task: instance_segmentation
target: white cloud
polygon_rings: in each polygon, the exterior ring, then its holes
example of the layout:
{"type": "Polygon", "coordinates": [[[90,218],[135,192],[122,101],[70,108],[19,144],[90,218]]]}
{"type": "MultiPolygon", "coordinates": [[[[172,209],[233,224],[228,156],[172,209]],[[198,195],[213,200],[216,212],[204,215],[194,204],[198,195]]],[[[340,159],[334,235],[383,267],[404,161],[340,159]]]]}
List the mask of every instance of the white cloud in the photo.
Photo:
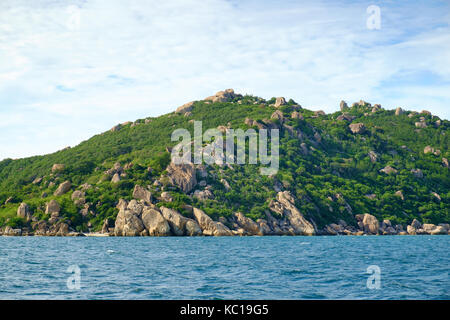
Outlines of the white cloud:
{"type": "Polygon", "coordinates": [[[280,95],[293,98],[304,106],[334,111],[342,98],[351,102],[362,99],[391,108],[400,105],[411,108],[426,108],[442,117],[449,118],[450,84],[450,35],[445,4],[411,5],[392,3],[381,7],[382,30],[372,31],[366,28],[366,2],[348,5],[343,2],[324,1],[319,3],[240,1],[235,3],[220,0],[196,1],[112,1],[96,0],[65,3],[41,0],[30,2],[7,1],[0,4],[0,115],[9,120],[0,125],[0,157],[18,157],[55,151],[68,145],[73,145],[120,122],[170,112],[183,103],[208,96],[219,90],[231,87],[240,92],[253,94],[267,98],[280,95]],[[74,6],[79,8],[79,27],[73,24],[74,6]],[[419,77],[423,73],[434,80],[430,84],[419,77]]]}

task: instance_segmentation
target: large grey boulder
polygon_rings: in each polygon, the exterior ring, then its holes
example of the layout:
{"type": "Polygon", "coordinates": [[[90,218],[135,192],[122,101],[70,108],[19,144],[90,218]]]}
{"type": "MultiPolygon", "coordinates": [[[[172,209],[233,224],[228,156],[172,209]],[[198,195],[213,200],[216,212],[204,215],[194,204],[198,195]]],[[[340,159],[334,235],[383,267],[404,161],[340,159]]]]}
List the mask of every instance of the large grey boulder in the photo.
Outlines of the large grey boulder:
{"type": "Polygon", "coordinates": [[[121,209],[118,214],[115,223],[114,235],[119,236],[137,236],[141,234],[141,232],[145,230],[144,224],[143,223],[138,212],[132,210],[128,209],[121,209]]]}
{"type": "Polygon", "coordinates": [[[284,97],[277,97],[275,102],[274,107],[277,108],[283,105],[286,105],[286,101],[284,97]]]}
{"type": "Polygon", "coordinates": [[[46,214],[50,214],[52,217],[56,217],[59,216],[59,215],[61,208],[59,204],[56,200],[52,200],[48,203],[47,204],[45,212],[46,214]]]}
{"type": "Polygon", "coordinates": [[[164,218],[160,212],[153,208],[145,207],[142,214],[142,220],[145,227],[147,229],[150,236],[170,236],[170,227],[168,223],[164,218]]]}
{"type": "Polygon", "coordinates": [[[203,232],[203,235],[212,236],[232,236],[233,234],[228,227],[226,227],[223,223],[215,221],[205,213],[201,210],[193,207],[193,212],[196,219],[199,225],[203,232]]]}
{"type": "Polygon", "coordinates": [[[168,222],[171,230],[174,235],[181,236],[186,235],[190,236],[194,236],[201,235],[202,233],[200,226],[193,220],[183,216],[178,211],[164,207],[160,207],[162,215],[168,222]]]}
{"type": "Polygon", "coordinates": [[[31,220],[31,214],[29,206],[25,203],[21,203],[18,208],[17,212],[17,216],[21,218],[26,219],[27,221],[31,220]]]}
{"type": "Polygon", "coordinates": [[[269,205],[269,209],[277,213],[283,217],[286,217],[292,227],[295,234],[298,235],[312,235],[316,234],[316,231],[314,225],[306,219],[303,215],[295,206],[295,200],[289,191],[279,191],[276,200],[272,200],[269,205]]]}
{"type": "Polygon", "coordinates": [[[135,185],[133,192],[133,198],[141,200],[149,204],[151,204],[151,199],[152,195],[150,191],[144,188],[139,185],[135,185]]]}
{"type": "Polygon", "coordinates": [[[263,231],[261,229],[259,225],[250,218],[245,216],[245,215],[240,212],[233,213],[237,223],[241,228],[245,230],[248,235],[263,235],[263,231]]]}
{"type": "Polygon", "coordinates": [[[66,181],[62,183],[61,183],[57,189],[54,193],[55,196],[60,196],[66,193],[70,190],[71,186],[71,182],[70,181],[66,181]]]}
{"type": "Polygon", "coordinates": [[[362,123],[353,123],[349,125],[349,127],[353,134],[361,134],[365,132],[366,130],[366,128],[364,124],[362,123]]]}
{"type": "Polygon", "coordinates": [[[364,232],[368,234],[374,234],[372,235],[378,234],[380,225],[379,222],[376,217],[370,214],[366,213],[367,214],[364,214],[362,221],[364,228],[364,232]]]}
{"type": "Polygon", "coordinates": [[[194,101],[184,104],[176,109],[176,113],[184,114],[188,112],[192,111],[194,103],[194,101]]]}

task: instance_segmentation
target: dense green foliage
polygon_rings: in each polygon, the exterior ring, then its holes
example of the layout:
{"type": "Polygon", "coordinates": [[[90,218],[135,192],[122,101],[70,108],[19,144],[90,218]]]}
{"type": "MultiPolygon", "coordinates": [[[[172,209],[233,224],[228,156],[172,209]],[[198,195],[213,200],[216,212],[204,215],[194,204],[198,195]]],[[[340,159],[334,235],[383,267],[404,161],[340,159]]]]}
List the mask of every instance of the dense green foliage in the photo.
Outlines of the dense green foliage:
{"type": "MultiPolygon", "coordinates": [[[[274,177],[260,176],[258,166],[248,165],[225,167],[212,166],[206,183],[213,187],[214,199],[203,201],[185,195],[174,188],[168,189],[174,198],[174,202],[158,204],[175,208],[186,214],[182,205],[191,204],[201,208],[212,217],[227,216],[238,210],[255,219],[264,217],[270,201],[276,197],[275,184],[297,196],[297,207],[319,226],[342,219],[351,224],[355,223],[354,214],[370,213],[381,219],[390,219],[395,223],[408,223],[414,218],[431,223],[450,222],[450,170],[443,166],[442,158],[450,158],[448,130],[450,122],[442,119],[440,126],[435,125],[437,117],[425,114],[395,116],[393,111],[383,110],[372,113],[369,105],[353,107],[346,112],[355,117],[352,123],[364,123],[367,129],[364,134],[353,134],[348,127],[350,122],[336,119],[342,112],[318,116],[306,109],[296,109],[305,119],[293,119],[289,117],[295,108],[295,102],[291,100],[280,108],[286,119],[285,124],[304,134],[301,140],[281,125],[280,150],[280,170],[274,177]],[[397,174],[386,174],[379,171],[388,165],[396,169],[397,174]],[[439,155],[423,153],[426,146],[441,150],[439,155]],[[414,126],[424,116],[428,126],[419,129],[414,126]],[[417,178],[411,169],[421,169],[424,178],[417,178]],[[378,154],[378,159],[372,162],[369,155],[370,150],[378,154]],[[226,179],[231,188],[226,190],[220,179],[226,179]],[[402,191],[404,200],[394,193],[402,191]],[[439,195],[441,200],[434,196],[433,192],[439,195]],[[306,146],[308,153],[302,152],[306,146]]],[[[97,135],[75,147],[47,155],[15,160],[7,159],[0,162],[0,225],[22,226],[27,222],[15,216],[18,206],[24,200],[37,218],[46,220],[45,203],[56,198],[62,207],[62,213],[77,230],[87,230],[89,224],[98,231],[105,218],[114,218],[117,213],[115,206],[120,198],[131,199],[134,185],[150,186],[157,197],[160,191],[150,185],[162,175],[170,160],[166,147],[177,144],[171,141],[171,134],[175,128],[185,128],[193,132],[192,119],[203,121],[203,130],[220,126],[248,129],[245,118],[257,120],[268,119],[276,109],[270,105],[275,99],[267,101],[250,95],[233,101],[221,103],[196,102],[190,116],[171,113],[157,118],[137,120],[133,125],[125,124],[117,131],[110,131],[97,135]],[[94,186],[85,192],[90,213],[84,216],[70,198],[72,191],[62,196],[52,196],[58,185],[65,180],[72,181],[73,191],[86,182],[94,186]],[[110,183],[111,177],[104,173],[117,162],[134,164],[119,183],[110,183]],[[65,170],[52,174],[51,169],[54,163],[65,164],[65,170]],[[42,182],[33,184],[33,179],[43,177],[42,182]]]]}

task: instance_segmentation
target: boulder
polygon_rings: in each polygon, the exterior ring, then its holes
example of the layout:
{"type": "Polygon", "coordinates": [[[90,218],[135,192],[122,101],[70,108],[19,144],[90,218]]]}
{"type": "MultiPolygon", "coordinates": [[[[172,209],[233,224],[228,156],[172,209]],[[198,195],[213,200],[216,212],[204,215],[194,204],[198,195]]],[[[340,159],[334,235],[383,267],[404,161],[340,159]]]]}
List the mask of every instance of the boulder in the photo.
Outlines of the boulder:
{"type": "Polygon", "coordinates": [[[33,180],[32,184],[38,184],[42,182],[43,178],[41,177],[37,177],[33,180]]]}
{"type": "Polygon", "coordinates": [[[65,165],[63,164],[53,164],[52,169],[51,169],[53,173],[59,172],[65,169],[65,165]]]}
{"type": "Polygon", "coordinates": [[[201,190],[195,190],[194,194],[192,195],[196,198],[202,201],[204,201],[210,199],[214,199],[214,195],[213,194],[210,190],[206,189],[206,190],[199,191],[201,190]]]}
{"type": "Polygon", "coordinates": [[[422,178],[424,177],[423,172],[421,169],[411,169],[411,173],[417,178],[422,178]]]}
{"type": "Polygon", "coordinates": [[[111,222],[112,221],[108,218],[106,218],[103,223],[101,233],[105,234],[109,234],[109,230],[111,222]]]}
{"type": "Polygon", "coordinates": [[[299,112],[295,111],[293,113],[292,111],[291,118],[293,119],[297,119],[304,120],[303,114],[302,116],[299,112]]]}
{"type": "Polygon", "coordinates": [[[394,195],[400,198],[401,198],[402,201],[406,200],[405,199],[402,191],[400,190],[396,192],[395,193],[394,195]]]}
{"type": "Polygon", "coordinates": [[[442,163],[444,167],[449,168],[450,168],[448,159],[446,158],[442,158],[442,163]]]}
{"type": "Polygon", "coordinates": [[[161,207],[161,211],[162,215],[168,222],[171,230],[174,235],[181,236],[185,235],[194,236],[201,235],[202,233],[199,225],[193,220],[183,216],[178,212],[174,210],[169,208],[161,207]]]}
{"type": "Polygon", "coordinates": [[[278,97],[275,102],[274,107],[277,108],[283,105],[286,105],[286,101],[284,97],[278,97]]]}
{"type": "Polygon", "coordinates": [[[389,175],[390,174],[396,174],[398,171],[394,168],[390,166],[386,166],[386,167],[380,170],[379,172],[382,172],[389,175]]]}
{"type": "Polygon", "coordinates": [[[196,176],[196,171],[194,166],[192,163],[180,164],[174,164],[172,161],[167,168],[167,174],[169,179],[171,183],[177,186],[185,193],[189,193],[197,183],[196,176]]]}
{"type": "Polygon", "coordinates": [[[193,108],[194,103],[193,101],[185,104],[184,104],[176,109],[176,113],[182,114],[186,114],[187,112],[191,112],[193,108]]]}
{"type": "Polygon", "coordinates": [[[160,197],[162,201],[167,202],[172,202],[174,200],[170,193],[168,192],[162,192],[160,197]]]}
{"type": "Polygon", "coordinates": [[[369,157],[372,163],[378,162],[377,161],[379,156],[376,152],[372,151],[371,150],[368,154],[369,157]]]}
{"type": "Polygon", "coordinates": [[[21,203],[18,208],[17,212],[17,216],[24,219],[28,221],[31,220],[31,214],[29,206],[25,203],[21,203]]]}
{"type": "Polygon", "coordinates": [[[380,226],[378,221],[375,216],[367,213],[363,215],[363,217],[362,222],[365,233],[370,234],[374,234],[372,235],[378,234],[379,228],[380,226]]]}
{"type": "Polygon", "coordinates": [[[148,235],[153,236],[170,236],[170,228],[169,224],[159,211],[153,208],[145,207],[142,214],[142,220],[145,227],[148,231],[148,235]]]}
{"type": "Polygon", "coordinates": [[[54,193],[54,196],[60,196],[66,193],[70,190],[71,186],[71,182],[69,181],[64,181],[66,182],[61,183],[57,189],[54,193]]]}
{"type": "Polygon", "coordinates": [[[404,112],[402,108],[400,107],[398,107],[395,112],[395,115],[398,116],[403,114],[404,112]]]}
{"type": "Polygon", "coordinates": [[[341,121],[347,121],[351,122],[352,121],[356,118],[355,116],[351,116],[345,113],[340,115],[336,118],[336,120],[341,121]]]}
{"type": "Polygon", "coordinates": [[[152,195],[150,191],[144,188],[139,185],[135,185],[133,192],[133,198],[145,201],[147,204],[151,204],[151,199],[152,195]]]}
{"type": "Polygon", "coordinates": [[[281,123],[284,122],[285,119],[283,113],[280,111],[279,110],[275,111],[271,116],[271,119],[275,119],[280,121],[281,123]]]}
{"type": "Polygon", "coordinates": [[[366,128],[364,124],[362,123],[353,123],[355,124],[350,124],[349,127],[353,134],[361,134],[365,132],[366,128]]]}
{"type": "Polygon", "coordinates": [[[120,182],[121,178],[120,180],[120,176],[119,173],[115,173],[112,178],[111,181],[111,183],[116,183],[120,182]]]}
{"type": "Polygon", "coordinates": [[[343,112],[347,110],[348,110],[348,106],[346,102],[343,100],[341,100],[340,105],[340,110],[343,112]]]}
{"type": "Polygon", "coordinates": [[[412,227],[416,229],[421,229],[422,227],[421,223],[418,220],[414,219],[413,220],[411,224],[412,227]]]}
{"type": "Polygon", "coordinates": [[[425,122],[419,121],[421,122],[415,122],[415,127],[418,128],[426,128],[427,126],[426,122],[425,122]]]}
{"type": "Polygon", "coordinates": [[[293,229],[294,233],[298,235],[314,235],[316,231],[312,223],[305,219],[303,215],[295,206],[295,200],[289,191],[279,191],[276,200],[272,200],[269,205],[269,209],[277,213],[288,220],[293,229]]]}
{"type": "Polygon", "coordinates": [[[118,214],[115,223],[115,227],[114,232],[115,236],[137,236],[141,234],[141,232],[145,230],[145,227],[140,217],[140,214],[133,210],[125,209],[121,209],[118,214]]]}
{"type": "Polygon", "coordinates": [[[50,214],[52,217],[56,217],[59,216],[59,215],[61,208],[59,204],[56,200],[52,200],[48,203],[47,204],[45,212],[46,214],[50,214]]]}
{"type": "Polygon", "coordinates": [[[236,94],[235,93],[233,89],[225,89],[227,90],[217,92],[214,96],[211,96],[204,99],[206,101],[210,101],[214,103],[217,102],[228,102],[236,98],[237,97],[242,97],[242,95],[236,94]]]}
{"type": "Polygon", "coordinates": [[[250,218],[249,218],[245,216],[241,212],[237,212],[233,214],[235,215],[234,216],[238,225],[243,229],[244,229],[247,234],[252,235],[263,235],[263,233],[259,225],[250,218]]]}
{"type": "Polygon", "coordinates": [[[229,236],[233,235],[229,228],[224,225],[223,223],[214,221],[207,215],[201,210],[193,207],[193,212],[194,216],[203,232],[203,235],[212,236],[229,236]]]}

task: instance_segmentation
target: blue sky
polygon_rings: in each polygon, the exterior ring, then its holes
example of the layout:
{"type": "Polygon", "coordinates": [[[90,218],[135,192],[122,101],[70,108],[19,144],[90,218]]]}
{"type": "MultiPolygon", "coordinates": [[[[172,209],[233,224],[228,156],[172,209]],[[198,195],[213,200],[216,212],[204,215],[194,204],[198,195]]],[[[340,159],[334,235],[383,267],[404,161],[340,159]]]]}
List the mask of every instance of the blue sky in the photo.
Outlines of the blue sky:
{"type": "Polygon", "coordinates": [[[67,1],[37,0],[33,1],[1,0],[0,6],[0,159],[23,157],[54,152],[67,146],[73,146],[121,122],[168,113],[185,102],[201,99],[226,88],[263,97],[282,96],[292,98],[307,108],[331,112],[337,110],[341,98],[350,103],[363,99],[390,109],[400,106],[412,110],[429,110],[441,118],[450,119],[450,1],[235,1],[212,0],[194,1],[135,1],[101,0],[67,1]],[[372,4],[380,7],[381,29],[369,30],[366,24],[369,15],[366,9],[372,4]]]}

